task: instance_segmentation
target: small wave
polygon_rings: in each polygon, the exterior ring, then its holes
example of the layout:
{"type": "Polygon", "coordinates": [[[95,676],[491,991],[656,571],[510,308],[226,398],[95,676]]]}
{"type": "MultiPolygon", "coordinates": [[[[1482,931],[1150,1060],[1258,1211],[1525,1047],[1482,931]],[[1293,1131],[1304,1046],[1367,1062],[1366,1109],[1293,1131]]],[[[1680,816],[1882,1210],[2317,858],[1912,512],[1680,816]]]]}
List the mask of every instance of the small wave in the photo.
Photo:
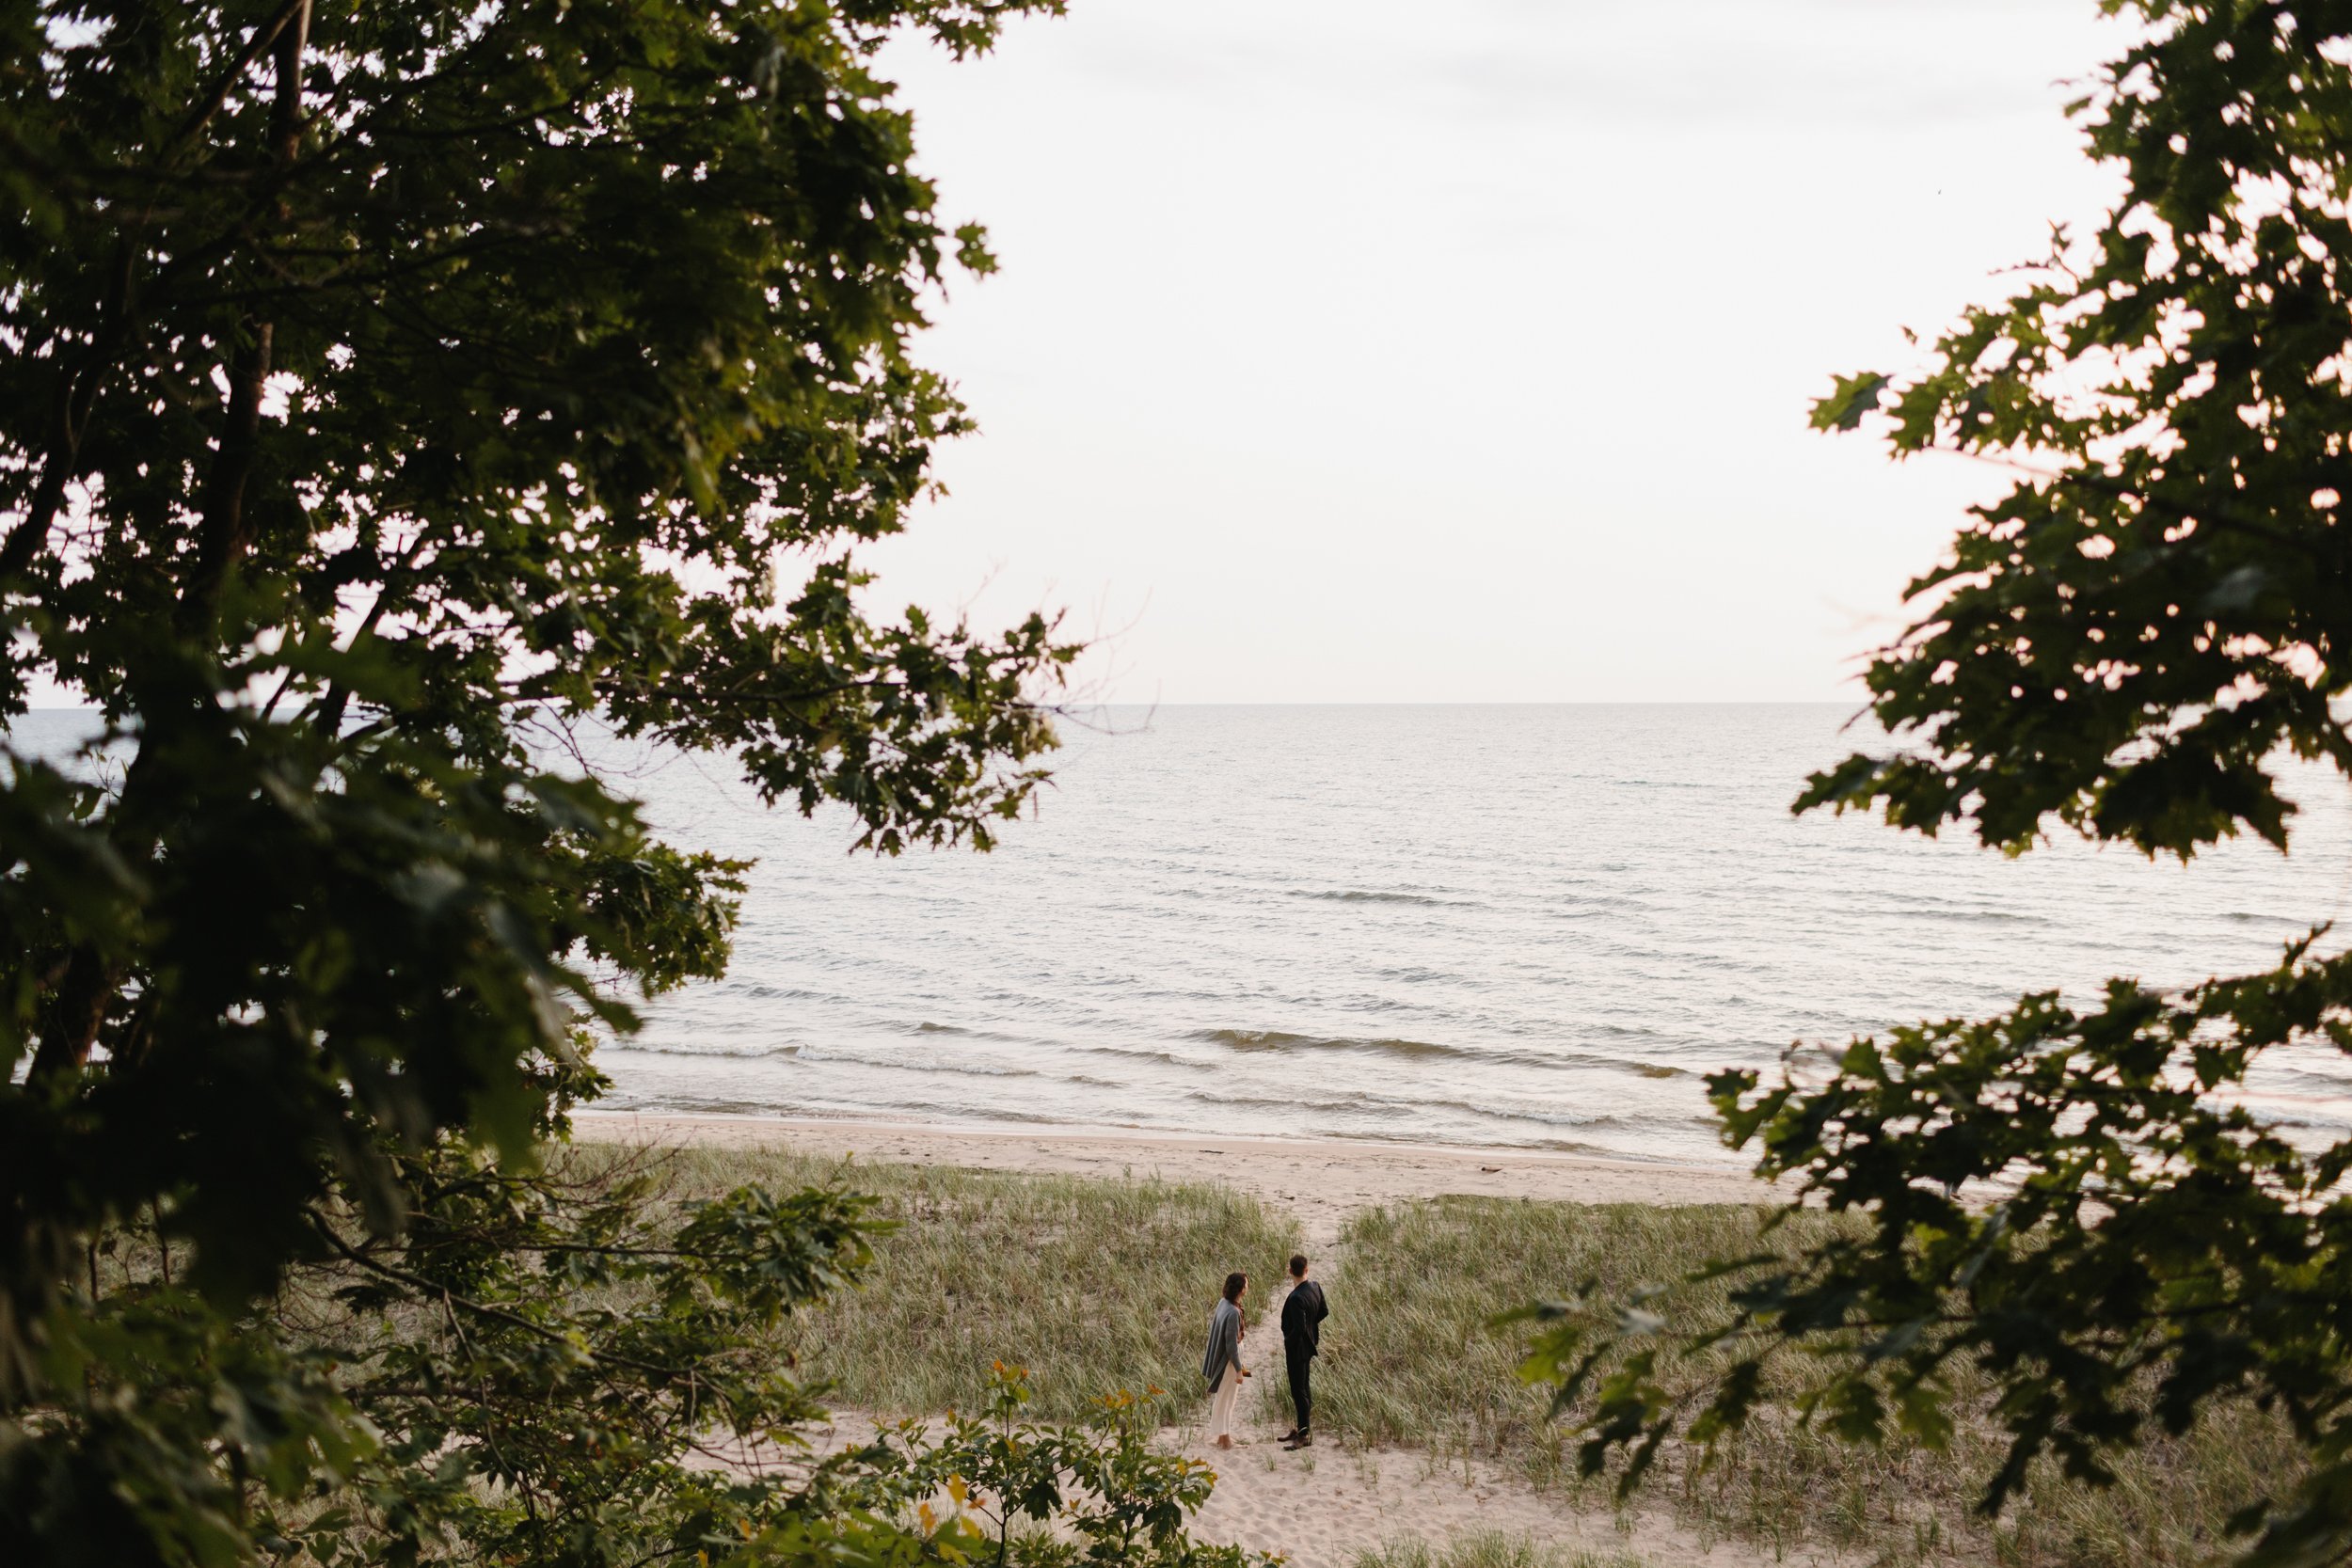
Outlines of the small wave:
{"type": "Polygon", "coordinates": [[[1445,908],[1481,908],[1475,901],[1443,898],[1410,893],[1356,890],[1329,890],[1326,891],[1297,891],[1292,895],[1320,901],[1391,904],[1445,908]]]}
{"type": "Polygon", "coordinates": [[[719,1116],[763,1119],[780,1117],[815,1117],[850,1122],[926,1122],[941,1128],[983,1128],[993,1125],[1026,1127],[1070,1125],[1065,1118],[1010,1109],[988,1108],[919,1100],[846,1101],[818,1096],[797,1101],[758,1101],[675,1093],[615,1096],[599,1102],[603,1110],[719,1116]]]}
{"type": "Polygon", "coordinates": [[[758,1059],[797,1056],[803,1047],[797,1043],[764,1048],[689,1047],[659,1045],[622,1040],[604,1047],[608,1051],[695,1058],[758,1059]]]}
{"type": "Polygon", "coordinates": [[[1661,1124],[1661,1118],[1639,1116],[1622,1117],[1613,1114],[1581,1115],[1571,1113],[1549,1115],[1532,1110],[1517,1110],[1463,1100],[1438,1099],[1399,1103],[1399,1110],[1417,1111],[1424,1109],[1452,1110],[1490,1121],[1514,1122],[1557,1128],[1635,1128],[1661,1124]]]}
{"type": "Polygon", "coordinates": [[[1359,1100],[1355,1098],[1319,1099],[1281,1096],[1232,1095],[1197,1090],[1186,1092],[1185,1099],[1216,1106],[1248,1109],[1267,1109],[1290,1112],[1335,1112],[1392,1118],[1416,1114],[1422,1108],[1418,1103],[1359,1100]]]}
{"type": "Polygon", "coordinates": [[[1152,1063],[1197,1072],[1218,1070],[1215,1063],[1185,1056],[1162,1049],[1104,1044],[1088,1044],[1070,1048],[1080,1053],[1109,1057],[1127,1062],[1152,1063]]]}
{"type": "Polygon", "coordinates": [[[1852,911],[1855,915],[1866,918],[1962,923],[2002,926],[2050,926],[2056,924],[2052,917],[2029,912],[1982,908],[1895,905],[1875,909],[1852,911]]]}
{"type": "Polygon", "coordinates": [[[1538,1065],[1584,1070],[1627,1073],[1645,1079],[1663,1080],[1698,1076],[1695,1069],[1633,1058],[1574,1051],[1564,1051],[1549,1057],[1534,1057],[1516,1053],[1503,1060],[1515,1062],[1532,1060],[1538,1065]]]}
{"type": "Polygon", "coordinates": [[[1359,1052],[1407,1058],[1476,1058],[1483,1053],[1454,1046],[1399,1038],[1373,1037],[1322,1037],[1279,1031],[1221,1028],[1196,1032],[1190,1037],[1245,1052],[1316,1051],[1321,1050],[1359,1052]]]}
{"type": "Polygon", "coordinates": [[[808,1050],[807,1060],[873,1069],[882,1072],[962,1078],[1020,1079],[1057,1076],[1037,1069],[949,1057],[913,1059],[889,1047],[880,1052],[831,1045],[808,1050]]]}
{"type": "MultiPolygon", "coordinates": [[[[1634,1058],[1564,1047],[1546,1049],[1477,1049],[1393,1037],[1314,1037],[1276,1030],[1227,1029],[1197,1031],[1190,1037],[1243,1053],[1291,1053],[1343,1052],[1424,1061],[1463,1060],[1489,1067],[1525,1068],[1543,1070],[1622,1072],[1654,1080],[1692,1076],[1692,1069],[1634,1058]]],[[[1658,1038],[1658,1031],[1600,1024],[1598,1032],[1658,1038]]],[[[1148,1053],[1163,1060],[1177,1061],[1163,1052],[1148,1053]]]]}
{"type": "Polygon", "coordinates": [[[2263,1117],[2264,1125],[2269,1129],[2287,1131],[2320,1132],[2340,1134],[2345,1130],[2347,1123],[2340,1118],[2310,1118],[2295,1117],[2263,1117]]]}
{"type": "Polygon", "coordinates": [[[1555,1115],[1453,1099],[1415,1100],[1355,1097],[1311,1098],[1191,1090],[1184,1099],[1209,1105],[1246,1110],[1278,1110],[1295,1113],[1338,1113],[1393,1121],[1415,1121],[1433,1110],[1454,1112],[1484,1124],[1521,1124],[1554,1129],[1624,1129],[1661,1125],[1659,1118],[1612,1115],[1555,1115]]]}
{"type": "Polygon", "coordinates": [[[2291,1060],[2266,1062],[2254,1080],[2254,1092],[2283,1101],[2337,1103],[2352,1085],[2342,1060],[2320,1056],[2304,1065],[2294,1065],[2291,1060]]]}
{"type": "Polygon", "coordinates": [[[891,1020],[883,1025],[893,1031],[917,1037],[947,1037],[955,1039],[1029,1046],[1038,1043],[1032,1036],[981,1028],[924,1021],[910,1026],[891,1020]]]}
{"type": "Polygon", "coordinates": [[[797,1113],[795,1108],[766,1101],[716,1097],[653,1093],[610,1096],[599,1101],[596,1114],[672,1114],[763,1119],[797,1113]]]}
{"type": "Polygon", "coordinates": [[[994,1106],[981,1107],[962,1102],[946,1102],[918,1100],[872,1100],[850,1103],[837,1102],[810,1107],[831,1115],[847,1113],[868,1119],[885,1117],[918,1121],[929,1120],[948,1126],[983,1126],[993,1123],[1025,1126],[1071,1125],[1068,1117],[994,1106]]]}
{"type": "MultiPolygon", "coordinates": [[[[1664,1037],[1665,1032],[1648,1023],[1619,1023],[1603,1020],[1580,1022],[1577,1027],[1585,1032],[1613,1037],[1657,1040],[1664,1037]]],[[[1556,1032],[1565,1029],[1565,1025],[1555,1023],[1548,1023],[1544,1026],[1556,1032]]]]}

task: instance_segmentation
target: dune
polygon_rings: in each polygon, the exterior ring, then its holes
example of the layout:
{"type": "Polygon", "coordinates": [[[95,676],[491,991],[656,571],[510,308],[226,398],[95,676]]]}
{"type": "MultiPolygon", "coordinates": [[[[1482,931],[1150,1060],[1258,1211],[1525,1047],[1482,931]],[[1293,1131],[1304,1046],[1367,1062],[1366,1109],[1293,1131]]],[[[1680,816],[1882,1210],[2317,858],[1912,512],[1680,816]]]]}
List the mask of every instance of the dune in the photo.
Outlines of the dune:
{"type": "Polygon", "coordinates": [[[1350,1212],[1406,1199],[1453,1194],[1586,1203],[1633,1202],[1670,1205],[1774,1202],[1780,1196],[1735,1165],[1695,1166],[1551,1151],[1344,1140],[1207,1136],[1118,1129],[969,1129],[889,1122],[582,1111],[574,1117],[578,1137],[660,1144],[782,1145],[803,1153],[1028,1173],[1154,1177],[1172,1181],[1228,1184],[1299,1219],[1311,1250],[1332,1244],[1350,1212]]]}

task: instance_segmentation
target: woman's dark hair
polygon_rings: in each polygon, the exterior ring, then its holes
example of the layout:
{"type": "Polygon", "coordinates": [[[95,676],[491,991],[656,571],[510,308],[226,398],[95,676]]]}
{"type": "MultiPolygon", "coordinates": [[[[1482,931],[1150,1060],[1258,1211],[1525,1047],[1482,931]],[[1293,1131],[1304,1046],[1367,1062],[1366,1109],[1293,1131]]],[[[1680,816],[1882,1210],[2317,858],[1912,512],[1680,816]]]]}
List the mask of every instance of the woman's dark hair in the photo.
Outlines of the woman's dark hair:
{"type": "Polygon", "coordinates": [[[1236,1302],[1248,1284],[1248,1276],[1245,1273],[1237,1271],[1228,1275],[1223,1287],[1223,1299],[1228,1302],[1236,1302]]]}

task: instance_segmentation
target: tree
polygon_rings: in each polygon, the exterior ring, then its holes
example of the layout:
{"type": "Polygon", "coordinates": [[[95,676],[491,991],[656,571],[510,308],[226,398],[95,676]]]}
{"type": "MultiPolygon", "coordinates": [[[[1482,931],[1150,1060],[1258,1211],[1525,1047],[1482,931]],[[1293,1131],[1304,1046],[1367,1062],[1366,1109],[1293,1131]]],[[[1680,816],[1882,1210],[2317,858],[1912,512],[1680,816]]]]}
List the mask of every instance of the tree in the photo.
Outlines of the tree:
{"type": "Polygon", "coordinates": [[[852,548],[901,527],[937,442],[969,428],[948,387],[910,356],[930,293],[992,265],[979,230],[945,225],[874,53],[898,29],[968,54],[1029,0],[22,0],[0,11],[0,716],[56,681],[99,704],[105,734],[73,760],[8,747],[0,840],[0,1559],[35,1562],[409,1561],[446,1551],[538,1562],[649,1562],[750,1548],[893,1562],[936,1556],[956,1539],[901,1528],[914,1471],[870,1455],[783,1484],[691,1467],[698,1446],[773,1439],[811,1407],[762,1347],[774,1321],[855,1275],[867,1248],[859,1202],[843,1192],[743,1193],[681,1212],[637,1174],[545,1163],[572,1105],[598,1091],[591,1035],[635,1025],[631,1002],[724,966],[742,866],[661,842],[581,753],[549,765],[580,722],[733,758],[770,801],[845,806],[870,849],[990,842],[1041,778],[1053,690],[1073,650],[1040,615],[1000,634],[866,613],[852,548]]]}
{"type": "MultiPolygon", "coordinates": [[[[2352,548],[2342,518],[2351,488],[2352,240],[2352,6],[2276,1],[2106,0],[2141,29],[2075,105],[2091,153],[2121,172],[2124,194],[2087,241],[2067,235],[2012,298],[1966,314],[1909,373],[1844,376],[1814,411],[1817,427],[1883,431],[1897,455],[1944,451],[2017,466],[2019,481],[1961,531],[1949,559],[1911,584],[1918,619],[1868,666],[1869,709],[1892,739],[1813,777],[1795,809],[1871,810],[1923,834],[1955,825],[2012,854],[2062,832],[2183,859],[2242,831],[2286,849],[2294,816],[2278,768],[2288,753],[2352,774],[2342,700],[2352,676],[2352,548]]],[[[2240,1515],[2251,1562],[2344,1561],[2352,1547],[2352,1208],[2341,1190],[2352,1147],[2299,1148],[2232,1101],[2256,1058],[2297,1041],[2352,1051],[2352,959],[2316,932],[2270,971],[2165,993],[2118,978],[2089,1006],[2032,994],[2001,1018],[1924,1023],[1827,1052],[1793,1051],[1770,1086],[1752,1070],[1709,1078],[1727,1143],[1758,1150],[1760,1174],[1792,1179],[1798,1200],[1852,1216],[1842,1240],[1724,1265],[1735,1284],[1727,1323],[1676,1326],[1647,1304],[1555,1303],[1528,1370],[1584,1412],[1588,1470],[1623,1449],[1629,1484],[1671,1436],[1714,1441],[1745,1422],[1772,1386],[1841,1436],[1872,1441],[1897,1426],[1932,1444],[1950,1431],[1954,1369],[1988,1377],[2010,1448],[1982,1501],[1997,1512],[2040,1454],[2097,1484],[2116,1451],[2190,1426],[2220,1398],[2248,1397],[2281,1413],[2311,1454],[2311,1472],[2240,1515]],[[1730,1352],[1725,1372],[1670,1392],[1673,1369],[1730,1352]]]]}

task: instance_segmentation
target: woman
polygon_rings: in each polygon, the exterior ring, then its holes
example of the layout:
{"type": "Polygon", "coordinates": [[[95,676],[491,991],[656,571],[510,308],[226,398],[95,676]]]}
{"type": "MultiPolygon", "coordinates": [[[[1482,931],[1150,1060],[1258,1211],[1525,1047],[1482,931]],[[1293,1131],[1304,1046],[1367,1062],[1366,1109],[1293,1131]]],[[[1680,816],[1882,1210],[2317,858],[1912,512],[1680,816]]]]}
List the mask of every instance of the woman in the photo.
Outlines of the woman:
{"type": "Polygon", "coordinates": [[[1248,1282],[1245,1273],[1233,1272],[1227,1276],[1220,1300],[1212,1312],[1202,1374],[1212,1395],[1211,1433],[1218,1449],[1231,1449],[1233,1413],[1243,1381],[1248,1374],[1239,1355],[1245,1329],[1239,1303],[1248,1282]]]}

